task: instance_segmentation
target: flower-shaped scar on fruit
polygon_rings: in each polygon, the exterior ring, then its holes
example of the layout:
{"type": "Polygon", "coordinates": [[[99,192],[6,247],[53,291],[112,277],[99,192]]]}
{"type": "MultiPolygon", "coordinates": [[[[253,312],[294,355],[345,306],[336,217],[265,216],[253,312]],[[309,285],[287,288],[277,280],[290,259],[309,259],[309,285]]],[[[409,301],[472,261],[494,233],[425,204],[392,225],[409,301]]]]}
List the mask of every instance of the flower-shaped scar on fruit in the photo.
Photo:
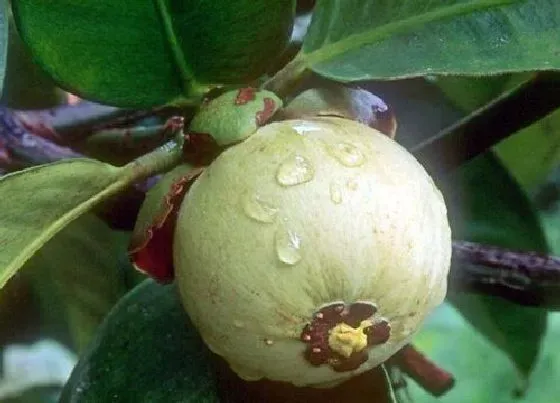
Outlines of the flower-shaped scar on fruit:
{"type": "Polygon", "coordinates": [[[333,116],[278,121],[261,127],[252,136],[222,152],[190,185],[189,193],[181,200],[175,224],[172,255],[175,279],[185,308],[210,349],[225,358],[236,373],[248,381],[263,378],[290,382],[296,385],[330,386],[381,364],[408,342],[426,317],[444,299],[451,254],[451,238],[443,198],[422,166],[401,146],[376,130],[348,119],[333,116]]]}

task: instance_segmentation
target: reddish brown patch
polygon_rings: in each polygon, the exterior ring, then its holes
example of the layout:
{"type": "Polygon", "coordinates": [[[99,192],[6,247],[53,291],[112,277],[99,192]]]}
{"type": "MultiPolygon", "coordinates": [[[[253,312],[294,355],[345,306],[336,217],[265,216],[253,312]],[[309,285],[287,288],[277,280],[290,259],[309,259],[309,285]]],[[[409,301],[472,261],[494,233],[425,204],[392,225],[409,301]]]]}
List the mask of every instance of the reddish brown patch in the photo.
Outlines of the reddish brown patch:
{"type": "Polygon", "coordinates": [[[437,397],[441,396],[451,389],[455,383],[453,375],[438,366],[409,344],[404,347],[389,360],[389,363],[396,365],[405,373],[417,382],[420,386],[433,395],[437,397]]]}
{"type": "Polygon", "coordinates": [[[257,126],[262,126],[272,117],[275,112],[276,103],[272,98],[268,98],[268,97],[263,99],[264,105],[263,110],[257,112],[255,118],[257,126]]]}
{"type": "Polygon", "coordinates": [[[238,90],[238,93],[234,103],[238,106],[244,105],[253,100],[256,98],[256,89],[251,87],[246,87],[248,88],[242,88],[238,90]]]}
{"type": "Polygon", "coordinates": [[[184,117],[180,116],[173,116],[168,119],[167,120],[164,125],[164,130],[168,130],[172,132],[176,132],[183,129],[184,127],[184,117]]]}
{"type": "MultiPolygon", "coordinates": [[[[334,371],[341,372],[350,371],[356,369],[368,359],[367,349],[354,353],[349,357],[345,357],[332,350],[328,343],[329,331],[340,323],[344,323],[357,328],[363,320],[371,319],[377,310],[373,304],[358,302],[347,306],[341,303],[335,303],[327,306],[315,313],[313,321],[305,326],[300,336],[301,340],[308,346],[304,354],[306,360],[315,366],[329,364],[334,371]]],[[[385,343],[390,338],[390,324],[386,321],[382,320],[365,329],[368,345],[372,346],[385,343]]]]}
{"type": "Polygon", "coordinates": [[[207,166],[221,153],[222,149],[211,135],[207,133],[202,133],[190,132],[185,135],[185,141],[183,147],[183,153],[185,161],[195,166],[207,166]]]}
{"type": "Polygon", "coordinates": [[[391,109],[387,109],[382,111],[376,111],[374,121],[369,125],[387,136],[393,139],[395,138],[397,127],[397,121],[395,115],[391,109]]]}
{"type": "Polygon", "coordinates": [[[129,251],[130,257],[137,269],[153,278],[157,281],[163,283],[172,281],[174,277],[173,256],[172,250],[173,238],[178,212],[182,202],[190,187],[196,178],[204,170],[201,168],[195,168],[172,184],[171,189],[164,198],[162,212],[155,219],[153,224],[147,229],[141,242],[137,245],[131,244],[129,251]]]}

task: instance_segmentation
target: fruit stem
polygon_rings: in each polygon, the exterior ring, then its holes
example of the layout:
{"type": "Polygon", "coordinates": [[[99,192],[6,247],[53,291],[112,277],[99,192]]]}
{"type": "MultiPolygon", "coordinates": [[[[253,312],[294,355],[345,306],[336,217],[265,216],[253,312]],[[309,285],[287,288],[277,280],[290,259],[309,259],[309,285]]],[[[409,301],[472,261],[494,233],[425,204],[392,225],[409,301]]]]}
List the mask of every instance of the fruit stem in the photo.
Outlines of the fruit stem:
{"type": "Polygon", "coordinates": [[[306,62],[304,54],[300,51],[296,56],[272,77],[262,85],[262,89],[268,90],[273,92],[284,101],[294,93],[302,82],[311,72],[311,71],[307,69],[306,62]]]}
{"type": "Polygon", "coordinates": [[[453,375],[440,368],[412,346],[409,344],[404,347],[391,358],[389,362],[397,367],[403,372],[414,380],[422,388],[436,397],[440,397],[452,388],[455,382],[453,375]]]}
{"type": "Polygon", "coordinates": [[[183,151],[184,137],[183,130],[184,124],[182,118],[170,118],[166,124],[175,133],[173,140],[166,143],[147,154],[141,156],[123,167],[122,170],[129,171],[125,175],[131,180],[141,180],[160,173],[168,171],[183,162],[184,158],[183,151]]]}

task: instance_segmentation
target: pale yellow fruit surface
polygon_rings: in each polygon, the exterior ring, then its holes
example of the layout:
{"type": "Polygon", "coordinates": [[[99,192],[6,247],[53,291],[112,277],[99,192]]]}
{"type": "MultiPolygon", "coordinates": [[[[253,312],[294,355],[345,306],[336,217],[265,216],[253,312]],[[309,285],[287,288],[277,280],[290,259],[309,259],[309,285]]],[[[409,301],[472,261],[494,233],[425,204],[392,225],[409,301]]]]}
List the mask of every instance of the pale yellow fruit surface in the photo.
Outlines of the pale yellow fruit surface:
{"type": "MultiPolygon", "coordinates": [[[[444,200],[432,180],[415,158],[393,140],[366,126],[346,119],[322,117],[313,119],[281,121],[262,127],[251,137],[221,154],[193,185],[180,209],[174,241],[174,257],[177,282],[185,308],[211,350],[224,357],[241,378],[252,380],[263,378],[290,382],[296,385],[323,386],[334,384],[382,363],[409,341],[424,319],[445,297],[451,253],[451,237],[444,200]],[[357,369],[349,372],[336,372],[328,365],[312,366],[303,356],[307,345],[300,340],[301,331],[321,307],[337,301],[348,303],[367,300],[379,308],[372,320],[386,319],[391,327],[391,335],[387,343],[366,347],[369,359],[357,369]]],[[[352,341],[362,349],[363,342],[352,341]]]]}

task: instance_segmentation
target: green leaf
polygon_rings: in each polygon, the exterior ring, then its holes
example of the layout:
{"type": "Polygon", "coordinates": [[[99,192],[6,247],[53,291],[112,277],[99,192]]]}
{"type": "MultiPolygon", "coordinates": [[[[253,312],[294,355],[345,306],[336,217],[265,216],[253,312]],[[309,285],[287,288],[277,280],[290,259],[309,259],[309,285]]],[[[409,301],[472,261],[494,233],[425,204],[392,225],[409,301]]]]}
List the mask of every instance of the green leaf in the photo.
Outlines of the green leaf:
{"type": "Polygon", "coordinates": [[[300,56],[303,65],[328,78],[344,81],[379,79],[389,79],[437,74],[484,75],[516,71],[560,69],[560,58],[557,43],[560,32],[560,3],[555,0],[444,0],[437,1],[418,0],[374,2],[366,0],[323,0],[318,3],[300,56]]]}
{"type": "MultiPolygon", "coordinates": [[[[445,303],[436,310],[426,321],[420,332],[413,338],[414,346],[442,368],[452,373],[456,380],[455,384],[451,390],[441,397],[437,398],[426,392],[413,382],[407,382],[407,391],[411,401],[415,403],[456,403],[460,402],[479,403],[519,403],[520,399],[512,397],[512,390],[518,379],[516,372],[509,363],[507,356],[490,342],[458,312],[449,303],[445,303]]],[[[558,365],[552,369],[545,364],[546,370],[535,374],[531,381],[532,385],[527,392],[527,397],[536,395],[540,397],[548,396],[548,399],[527,399],[522,402],[555,402],[552,397],[557,398],[558,391],[540,389],[541,380],[539,374],[543,378],[554,378],[558,365]]]]}
{"type": "Polygon", "coordinates": [[[237,377],[223,360],[210,353],[189,320],[181,304],[174,285],[159,285],[151,280],[146,280],[122,299],[113,309],[99,329],[97,335],[74,370],[63,392],[60,403],[122,401],[139,403],[146,402],[212,402],[233,403],[259,402],[276,403],[365,403],[374,401],[380,403],[393,403],[394,399],[389,381],[382,366],[353,378],[334,388],[298,388],[288,384],[266,380],[246,382],[237,377]]]}
{"type": "Polygon", "coordinates": [[[408,393],[414,403],[489,403],[518,403],[522,402],[557,403],[560,390],[560,386],[555,375],[560,372],[560,357],[558,353],[560,336],[560,314],[550,314],[550,328],[543,342],[542,351],[531,377],[529,387],[523,400],[512,393],[515,384],[520,381],[516,371],[509,365],[507,356],[490,342],[458,312],[450,304],[446,303],[437,309],[428,319],[414,339],[414,345],[428,357],[447,371],[451,372],[456,380],[454,387],[442,397],[436,398],[429,394],[412,382],[408,382],[408,393]]]}
{"type": "Polygon", "coordinates": [[[43,316],[48,318],[56,325],[66,328],[70,333],[73,344],[77,350],[81,350],[87,345],[98,326],[112,307],[128,289],[126,269],[133,270],[123,264],[128,243],[129,234],[112,230],[103,222],[92,214],[86,214],[68,225],[33,256],[23,269],[23,273],[31,279],[39,291],[41,306],[45,311],[43,316]],[[60,311],[54,313],[53,306],[61,305],[60,311]]]}
{"type": "Polygon", "coordinates": [[[0,178],[0,194],[4,195],[0,207],[0,289],[18,271],[25,262],[61,229],[99,203],[121,192],[134,182],[164,171],[177,164],[182,156],[181,147],[177,144],[170,142],[159,149],[138,159],[123,167],[119,168],[93,160],[83,159],[72,159],[34,167],[4,176],[0,178]]]}
{"type": "Polygon", "coordinates": [[[52,79],[34,62],[29,51],[20,38],[12,18],[10,18],[9,24],[8,53],[7,57],[6,76],[4,82],[4,90],[0,100],[3,105],[16,109],[44,109],[54,107],[66,101],[66,93],[56,86],[52,79]]]}
{"type": "Polygon", "coordinates": [[[120,171],[115,167],[92,160],[74,159],[30,168],[0,178],[0,194],[4,195],[0,210],[0,243],[2,247],[0,255],[0,287],[42,246],[67,224],[84,212],[105,194],[119,179],[120,171]]]}
{"type": "Polygon", "coordinates": [[[514,74],[502,74],[494,76],[467,77],[463,76],[442,76],[438,77],[433,81],[442,91],[455,105],[466,113],[471,113],[476,109],[483,106],[508,91],[533,78],[534,73],[516,73],[514,74]]]}
{"type": "Polygon", "coordinates": [[[7,51],[8,35],[8,5],[7,0],[0,0],[0,94],[2,93],[3,87],[4,78],[6,66],[7,51]]]}
{"type": "Polygon", "coordinates": [[[75,368],[62,394],[61,403],[78,402],[82,403],[95,402],[181,402],[212,403],[219,402],[210,363],[210,354],[191,324],[180,303],[174,285],[161,286],[148,279],[124,297],[114,308],[101,326],[96,337],[75,368]]]}
{"type": "MultiPolygon", "coordinates": [[[[454,238],[475,241],[509,248],[547,252],[548,246],[539,220],[526,196],[493,154],[487,153],[475,159],[460,169],[450,180],[459,191],[448,192],[448,204],[453,225],[454,238]]],[[[543,309],[522,307],[494,297],[465,294],[449,295],[449,299],[465,318],[500,349],[504,351],[512,360],[523,379],[528,376],[537,360],[542,338],[546,329],[547,311],[543,309]]]]}
{"type": "Polygon", "coordinates": [[[494,148],[496,154],[514,177],[527,190],[533,190],[539,185],[543,184],[550,173],[560,162],[560,111],[557,111],[527,128],[504,140],[494,148]]]}
{"type": "Polygon", "coordinates": [[[264,2],[249,0],[155,0],[151,1],[121,0],[117,3],[111,0],[51,0],[38,2],[34,0],[12,0],[12,6],[21,36],[29,46],[35,58],[61,86],[83,97],[109,104],[136,107],[146,107],[173,102],[184,104],[198,102],[206,91],[220,84],[236,84],[245,83],[263,74],[268,66],[285,47],[290,37],[294,14],[294,0],[279,0],[264,2]]]}

